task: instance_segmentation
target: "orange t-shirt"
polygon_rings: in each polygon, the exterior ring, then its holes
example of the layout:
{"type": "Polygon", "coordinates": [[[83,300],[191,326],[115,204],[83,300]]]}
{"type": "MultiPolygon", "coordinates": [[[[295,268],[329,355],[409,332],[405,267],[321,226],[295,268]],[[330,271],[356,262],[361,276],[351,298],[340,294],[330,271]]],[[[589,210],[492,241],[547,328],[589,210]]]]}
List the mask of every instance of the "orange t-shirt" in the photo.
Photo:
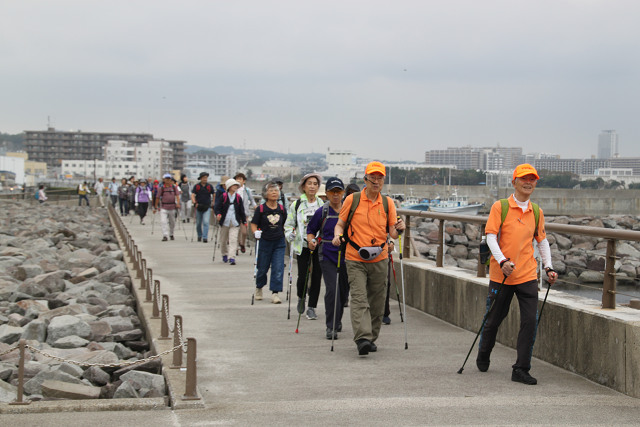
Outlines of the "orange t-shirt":
{"type": "MultiPolygon", "coordinates": [[[[393,201],[388,198],[388,208],[389,214],[387,219],[382,200],[382,196],[380,193],[375,201],[368,199],[364,191],[362,190],[359,203],[354,213],[348,230],[344,230],[344,234],[356,244],[361,247],[379,246],[387,240],[387,225],[392,228],[396,223],[396,209],[393,201]]],[[[358,255],[357,251],[351,244],[347,243],[346,258],[348,260],[363,262],[376,262],[387,259],[388,255],[387,250],[387,245],[384,246],[382,253],[372,260],[365,261],[358,255]]],[[[339,215],[339,218],[346,222],[350,212],[353,200],[353,195],[349,195],[344,202],[339,215]]]]}
{"type": "MultiPolygon", "coordinates": [[[[530,200],[527,209],[523,212],[511,195],[508,199],[509,210],[500,230],[501,216],[501,202],[497,201],[492,205],[485,231],[489,234],[500,234],[498,243],[503,254],[515,264],[515,268],[511,275],[504,281],[506,285],[516,285],[537,279],[537,264],[533,256],[534,252],[533,243],[535,227],[535,218],[530,200]]],[[[497,261],[491,256],[490,267],[490,280],[498,283],[502,282],[504,276],[497,261]]],[[[538,235],[534,238],[539,242],[546,238],[544,217],[542,209],[540,210],[538,229],[538,235]]]]}

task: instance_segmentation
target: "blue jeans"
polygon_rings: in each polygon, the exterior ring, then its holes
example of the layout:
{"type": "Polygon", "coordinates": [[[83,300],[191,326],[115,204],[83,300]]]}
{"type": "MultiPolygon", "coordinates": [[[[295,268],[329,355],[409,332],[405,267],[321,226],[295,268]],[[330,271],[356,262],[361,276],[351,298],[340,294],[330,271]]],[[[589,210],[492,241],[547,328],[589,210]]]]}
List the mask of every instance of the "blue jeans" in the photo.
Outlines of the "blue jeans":
{"type": "Polygon", "coordinates": [[[284,259],[286,245],[284,236],[281,239],[272,241],[261,239],[259,243],[257,264],[256,287],[263,288],[267,282],[267,272],[271,266],[271,276],[269,289],[275,293],[283,291],[284,259]]]}
{"type": "Polygon", "coordinates": [[[203,212],[196,209],[196,230],[198,238],[203,238],[207,239],[209,230],[210,220],[210,213],[211,215],[210,208],[203,212]]]}

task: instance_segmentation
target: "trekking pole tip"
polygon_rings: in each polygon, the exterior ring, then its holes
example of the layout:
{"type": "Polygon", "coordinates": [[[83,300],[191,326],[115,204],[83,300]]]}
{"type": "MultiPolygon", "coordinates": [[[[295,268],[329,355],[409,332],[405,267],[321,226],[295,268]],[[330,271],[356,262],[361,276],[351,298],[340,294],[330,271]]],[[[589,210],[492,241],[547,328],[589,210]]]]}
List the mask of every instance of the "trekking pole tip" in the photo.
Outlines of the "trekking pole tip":
{"type": "Polygon", "coordinates": [[[463,370],[462,366],[457,372],[458,374],[462,374],[463,370]]]}
{"type": "Polygon", "coordinates": [[[405,350],[409,349],[408,348],[408,343],[405,343],[405,350]]]}
{"type": "Polygon", "coordinates": [[[299,333],[298,329],[296,329],[295,332],[297,335],[299,333]]]}

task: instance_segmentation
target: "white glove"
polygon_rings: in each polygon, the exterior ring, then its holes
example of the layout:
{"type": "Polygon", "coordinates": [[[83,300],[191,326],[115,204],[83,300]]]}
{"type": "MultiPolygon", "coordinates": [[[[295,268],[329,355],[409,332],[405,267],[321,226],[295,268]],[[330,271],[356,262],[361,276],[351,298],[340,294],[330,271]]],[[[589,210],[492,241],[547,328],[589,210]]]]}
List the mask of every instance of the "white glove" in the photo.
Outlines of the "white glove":
{"type": "Polygon", "coordinates": [[[295,232],[294,234],[293,232],[289,234],[287,238],[288,241],[291,242],[295,239],[295,232]]]}
{"type": "Polygon", "coordinates": [[[254,236],[256,240],[259,240],[261,237],[262,232],[261,230],[257,230],[254,232],[254,236]]]}
{"type": "Polygon", "coordinates": [[[138,203],[135,203],[135,207],[139,206],[138,205],[138,203]]]}

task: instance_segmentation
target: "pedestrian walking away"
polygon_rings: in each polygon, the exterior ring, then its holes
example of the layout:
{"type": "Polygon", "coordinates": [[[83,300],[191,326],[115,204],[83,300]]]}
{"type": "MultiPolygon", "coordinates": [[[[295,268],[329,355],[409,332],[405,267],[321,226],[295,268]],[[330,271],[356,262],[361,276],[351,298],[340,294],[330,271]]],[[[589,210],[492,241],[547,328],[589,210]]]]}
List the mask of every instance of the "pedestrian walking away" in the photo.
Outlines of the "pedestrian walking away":
{"type": "Polygon", "coordinates": [[[82,201],[84,200],[85,201],[87,206],[91,206],[88,198],[88,194],[90,194],[90,190],[89,189],[86,181],[79,185],[78,190],[79,201],[78,202],[78,206],[82,206],[82,201]]]}
{"type": "Polygon", "coordinates": [[[103,197],[105,190],[105,186],[103,180],[103,178],[99,178],[97,182],[94,185],[94,190],[98,199],[100,206],[104,208],[105,207],[103,197]]]}
{"type": "Polygon", "coordinates": [[[148,208],[150,203],[152,199],[152,194],[151,190],[147,185],[147,180],[141,179],[138,186],[135,191],[135,206],[138,214],[140,218],[140,224],[144,226],[144,219],[147,213],[148,208]]]}
{"type": "Polygon", "coordinates": [[[129,209],[128,197],[129,185],[128,181],[124,178],[123,178],[119,187],[118,188],[118,194],[119,210],[122,217],[128,215],[129,209]]]}
{"type": "Polygon", "coordinates": [[[278,201],[280,194],[278,186],[271,182],[265,185],[262,192],[262,196],[266,201],[256,208],[251,224],[251,230],[256,240],[256,280],[255,299],[260,301],[263,297],[263,288],[267,283],[267,273],[271,270],[269,289],[271,293],[271,303],[280,304],[281,300],[278,294],[283,291],[284,260],[286,245],[284,231],[284,225],[286,218],[283,207],[278,201]]]}
{"type": "Polygon", "coordinates": [[[230,265],[236,265],[235,256],[238,244],[238,239],[239,229],[241,224],[246,224],[246,218],[242,198],[237,194],[237,190],[240,186],[236,179],[231,178],[226,181],[226,190],[222,197],[222,202],[214,207],[216,218],[220,227],[221,251],[223,263],[229,262],[230,265]]]}
{"type": "Polygon", "coordinates": [[[300,199],[292,203],[289,209],[285,226],[285,235],[290,244],[290,248],[297,256],[298,274],[297,279],[298,311],[299,315],[305,312],[306,287],[305,282],[310,262],[312,271],[308,288],[309,299],[305,317],[311,320],[318,319],[315,311],[319,297],[322,276],[317,253],[310,250],[307,243],[306,234],[306,228],[310,220],[321,205],[320,199],[316,197],[322,178],[318,173],[309,173],[301,179],[298,188],[301,194],[300,199]]]}
{"type": "Polygon", "coordinates": [[[404,221],[396,218],[396,208],[391,199],[381,194],[386,173],[383,163],[375,161],[366,165],[364,177],[366,185],[363,191],[354,193],[346,198],[340,212],[338,221],[335,228],[333,244],[337,247],[346,241],[346,264],[351,296],[351,321],[358,354],[364,355],[378,350],[375,342],[378,338],[384,312],[386,276],[388,249],[386,244],[389,237],[396,240],[405,227],[404,221]]]}
{"type": "Polygon", "coordinates": [[[325,188],[328,200],[322,207],[316,211],[307,226],[307,244],[309,249],[317,252],[325,286],[325,294],[324,299],[325,311],[326,339],[338,339],[338,332],[342,332],[342,319],[344,308],[344,302],[348,297],[348,281],[344,258],[344,251],[341,251],[331,243],[334,237],[334,230],[339,218],[339,213],[342,207],[342,197],[345,188],[343,183],[338,177],[331,177],[326,181],[325,188]]]}
{"type": "MultiPolygon", "coordinates": [[[[137,214],[137,208],[135,205],[135,194],[138,187],[138,183],[136,179],[132,176],[129,181],[129,186],[127,191],[128,199],[128,205],[127,214],[132,210],[134,211],[134,215],[137,214]]],[[[132,214],[131,220],[134,218],[132,214]]]]}
{"type": "Polygon", "coordinates": [[[208,183],[209,174],[206,171],[199,174],[199,183],[193,186],[191,193],[191,200],[196,212],[196,223],[195,227],[197,234],[197,241],[207,243],[211,213],[212,202],[212,198],[214,194],[214,189],[212,185],[208,183]]]}
{"type": "MultiPolygon", "coordinates": [[[[239,172],[233,178],[241,185],[237,192],[243,200],[243,205],[246,217],[247,217],[247,223],[251,222],[252,214],[253,210],[256,208],[257,204],[251,191],[245,184],[247,179],[245,175],[239,172]]],[[[247,233],[248,229],[246,225],[240,227],[238,243],[241,252],[245,254],[246,250],[247,233]]]]}
{"type": "Polygon", "coordinates": [[[158,188],[154,208],[154,215],[158,208],[160,209],[161,219],[161,224],[163,236],[162,241],[174,240],[174,232],[176,220],[176,214],[180,208],[180,197],[178,187],[173,183],[171,174],[168,173],[163,176],[163,183],[158,188]]]}
{"type": "Polygon", "coordinates": [[[520,312],[520,329],[517,341],[517,360],[512,366],[512,381],[533,385],[538,381],[530,375],[532,351],[535,340],[538,299],[537,263],[534,257],[533,240],[537,242],[549,285],[554,284],[558,276],[552,267],[550,246],[546,236],[544,215],[541,208],[530,200],[539,179],[539,175],[534,167],[528,164],[521,164],[515,168],[512,178],[513,193],[509,198],[497,201],[492,205],[485,229],[487,243],[491,251],[489,292],[486,302],[487,309],[486,322],[480,336],[476,365],[481,372],[486,372],[490,365],[490,357],[500,325],[508,313],[513,296],[517,296],[520,312]],[[505,286],[500,285],[502,279],[505,286]],[[496,306],[489,310],[492,305],[496,306]]]}
{"type": "Polygon", "coordinates": [[[117,181],[115,177],[113,177],[107,188],[107,191],[109,195],[111,203],[113,208],[116,208],[116,204],[118,203],[119,195],[118,191],[120,186],[117,181]]]}

